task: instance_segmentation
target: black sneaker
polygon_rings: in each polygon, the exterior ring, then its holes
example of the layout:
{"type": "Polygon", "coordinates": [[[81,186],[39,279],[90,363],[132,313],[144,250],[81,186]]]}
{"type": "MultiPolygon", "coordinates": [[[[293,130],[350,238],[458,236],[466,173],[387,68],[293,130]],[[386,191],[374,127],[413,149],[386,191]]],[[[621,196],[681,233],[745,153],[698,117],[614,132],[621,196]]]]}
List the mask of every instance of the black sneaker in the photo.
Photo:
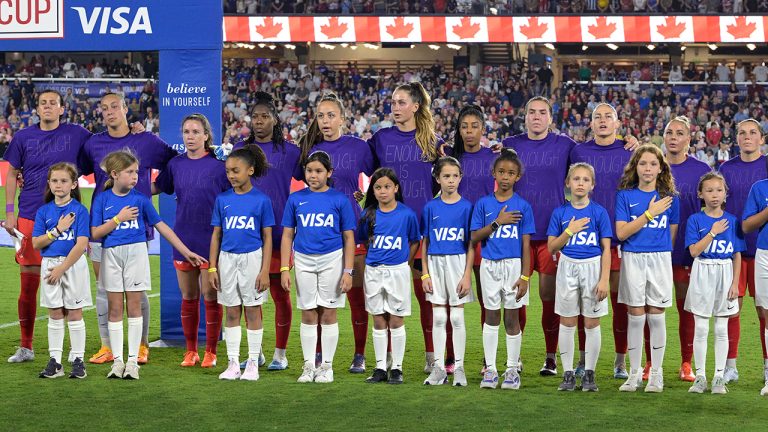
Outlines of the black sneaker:
{"type": "Polygon", "coordinates": [[[388,378],[387,375],[387,371],[380,369],[376,368],[378,369],[374,369],[372,376],[371,376],[364,381],[367,383],[375,383],[386,382],[388,378]]]}
{"type": "Polygon", "coordinates": [[[551,357],[546,357],[544,364],[540,371],[540,376],[557,376],[557,367],[555,359],[551,357]]]}
{"type": "Polygon", "coordinates": [[[388,382],[388,384],[399,385],[399,384],[403,384],[403,374],[401,370],[397,369],[392,369],[390,372],[390,376],[388,382]]]}
{"type": "Polygon", "coordinates": [[[573,391],[576,385],[576,381],[574,371],[566,371],[564,374],[562,383],[558,386],[558,391],[573,391]]]}
{"type": "Polygon", "coordinates": [[[582,380],[582,391],[587,392],[597,392],[598,388],[595,382],[595,375],[593,370],[585,370],[585,374],[582,380]]]}
{"type": "Polygon", "coordinates": [[[76,358],[72,364],[72,369],[69,378],[77,379],[81,379],[86,377],[87,375],[84,363],[81,358],[76,358]]]}
{"type": "Polygon", "coordinates": [[[62,365],[56,362],[55,358],[50,358],[50,359],[45,368],[39,375],[40,378],[56,378],[64,376],[62,365]]]}

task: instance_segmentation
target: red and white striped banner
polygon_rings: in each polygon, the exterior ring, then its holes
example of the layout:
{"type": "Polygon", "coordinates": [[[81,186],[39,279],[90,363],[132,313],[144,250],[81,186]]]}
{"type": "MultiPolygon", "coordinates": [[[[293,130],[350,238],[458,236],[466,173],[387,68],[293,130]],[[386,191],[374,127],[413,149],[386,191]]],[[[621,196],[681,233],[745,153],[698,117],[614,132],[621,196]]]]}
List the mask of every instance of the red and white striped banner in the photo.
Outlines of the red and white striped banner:
{"type": "Polygon", "coordinates": [[[428,16],[412,17],[372,16],[225,16],[224,21],[224,41],[229,42],[437,42],[464,43],[488,42],[587,43],[658,42],[717,43],[765,43],[768,39],[768,16],[542,16],[520,17],[476,16],[428,16]]]}

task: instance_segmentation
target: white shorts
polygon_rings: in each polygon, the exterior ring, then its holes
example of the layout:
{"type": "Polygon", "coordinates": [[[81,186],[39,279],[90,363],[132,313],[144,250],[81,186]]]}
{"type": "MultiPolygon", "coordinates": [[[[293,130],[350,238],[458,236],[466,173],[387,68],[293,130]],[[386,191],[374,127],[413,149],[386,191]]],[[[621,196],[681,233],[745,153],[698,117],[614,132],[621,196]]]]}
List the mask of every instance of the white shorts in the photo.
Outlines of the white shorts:
{"type": "Polygon", "coordinates": [[[100,263],[102,258],[102,242],[89,242],[89,249],[88,253],[90,258],[92,262],[100,263]]]}
{"type": "Polygon", "coordinates": [[[722,317],[733,315],[739,311],[738,298],[728,301],[728,292],[733,281],[733,261],[729,259],[704,259],[696,258],[692,266],[689,285],[685,301],[685,310],[702,317],[709,317],[713,316],[722,317]]]}
{"type": "Polygon", "coordinates": [[[318,307],[331,308],[344,308],[346,296],[340,289],[340,283],[343,272],[343,248],[327,254],[315,255],[302,254],[298,252],[294,252],[294,270],[296,283],[297,301],[297,307],[301,310],[310,310],[318,307]]]}
{"type": "Polygon", "coordinates": [[[457,291],[458,285],[463,277],[466,264],[466,254],[458,255],[428,255],[429,272],[433,289],[433,293],[426,293],[426,300],[435,305],[443,305],[456,306],[469,303],[474,300],[473,291],[470,286],[469,294],[460,299],[457,291]]]}
{"type": "Polygon", "coordinates": [[[574,317],[580,315],[589,318],[598,318],[608,314],[608,302],[606,298],[598,302],[595,289],[600,278],[601,268],[601,256],[584,259],[572,259],[561,253],[556,276],[556,286],[555,313],[564,317],[574,317]]]}
{"type": "Polygon", "coordinates": [[[258,292],[256,284],[262,265],[262,249],[260,248],[254,251],[240,254],[221,251],[219,255],[218,266],[218,271],[220,279],[220,287],[221,291],[218,295],[218,303],[227,307],[244,306],[248,307],[259,306],[265,303],[269,296],[268,290],[258,292]]]}
{"type": "Polygon", "coordinates": [[[483,302],[485,309],[489,310],[512,309],[518,309],[529,304],[529,290],[520,300],[516,300],[517,293],[517,289],[514,285],[521,275],[521,258],[514,258],[499,260],[490,260],[483,258],[480,267],[480,278],[482,289],[483,302]]]}
{"type": "Polygon", "coordinates": [[[367,312],[373,315],[381,315],[385,313],[402,317],[411,315],[411,271],[409,266],[407,262],[396,265],[365,266],[364,278],[365,306],[367,312]]]}
{"type": "Polygon", "coordinates": [[[757,307],[768,308],[768,251],[760,249],[757,249],[754,262],[755,282],[755,303],[757,307]]]}
{"type": "Polygon", "coordinates": [[[99,281],[107,292],[134,292],[151,290],[151,281],[149,260],[146,242],[135,243],[106,248],[102,248],[99,281]]]}
{"type": "Polygon", "coordinates": [[[620,280],[618,296],[618,302],[625,304],[630,307],[638,307],[649,306],[661,308],[667,308],[672,306],[673,280],[671,258],[671,252],[659,252],[637,253],[624,251],[622,255],[620,280]]]}
{"type": "Polygon", "coordinates": [[[71,310],[80,309],[84,307],[92,306],[92,300],[90,286],[90,273],[86,259],[83,254],[62,276],[57,284],[52,285],[47,283],[45,278],[52,268],[60,265],[65,261],[66,257],[62,256],[58,257],[42,257],[41,268],[40,306],[48,308],[63,308],[71,310]]]}

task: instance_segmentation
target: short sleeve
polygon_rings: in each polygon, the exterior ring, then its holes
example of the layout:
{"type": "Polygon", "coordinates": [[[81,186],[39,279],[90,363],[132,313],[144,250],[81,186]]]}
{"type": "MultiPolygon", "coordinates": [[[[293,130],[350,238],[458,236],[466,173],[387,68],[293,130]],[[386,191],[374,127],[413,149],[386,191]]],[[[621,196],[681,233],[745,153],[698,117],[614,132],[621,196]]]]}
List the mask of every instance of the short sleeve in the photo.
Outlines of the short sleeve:
{"type": "Polygon", "coordinates": [[[527,202],[523,209],[523,217],[521,221],[521,235],[531,234],[535,234],[536,230],[535,225],[534,215],[531,207],[527,202]]]}
{"type": "Polygon", "coordinates": [[[560,221],[562,212],[560,208],[557,208],[551,215],[547,231],[548,236],[558,237],[562,234],[560,221]]]}
{"type": "Polygon", "coordinates": [[[211,221],[211,226],[216,226],[220,227],[221,225],[221,215],[220,211],[221,207],[220,202],[220,196],[218,196],[215,201],[214,204],[211,221]]]}
{"type": "Polygon", "coordinates": [[[146,162],[152,169],[165,170],[168,164],[174,157],[178,156],[178,152],[171,147],[164,141],[152,133],[144,132],[153,139],[147,140],[147,145],[142,150],[142,159],[146,159],[146,162]]]}
{"type": "Polygon", "coordinates": [[[624,222],[630,222],[631,220],[625,191],[618,191],[616,195],[615,210],[615,222],[623,221],[624,222]]]}
{"type": "Polygon", "coordinates": [[[154,182],[156,187],[162,192],[170,195],[174,193],[174,184],[173,173],[175,164],[172,162],[168,164],[167,168],[161,171],[154,182]]]}
{"type": "Polygon", "coordinates": [[[601,208],[598,217],[597,227],[598,233],[600,238],[613,238],[613,232],[612,225],[607,212],[604,208],[601,208]]]}
{"type": "Polygon", "coordinates": [[[758,183],[752,185],[745,204],[743,212],[742,221],[758,213],[762,210],[762,206],[759,199],[758,183]]]}
{"type": "Polygon", "coordinates": [[[369,146],[364,141],[361,143],[362,151],[362,157],[360,169],[366,176],[370,177],[375,169],[375,165],[374,156],[371,147],[369,146]]]}
{"type": "Polygon", "coordinates": [[[432,206],[428,202],[425,206],[422,213],[421,218],[421,235],[424,237],[428,237],[429,233],[429,222],[431,219],[431,210],[432,206]]]}
{"type": "Polygon", "coordinates": [[[77,207],[75,224],[76,228],[75,237],[90,237],[90,230],[87,209],[82,204],[77,207]]]}
{"type": "Polygon", "coordinates": [[[347,198],[342,195],[340,195],[339,199],[341,220],[339,225],[341,230],[344,231],[354,230],[356,225],[354,224],[356,223],[354,211],[350,202],[347,198]]]}
{"type": "Polygon", "coordinates": [[[275,222],[273,208],[271,202],[265,197],[262,198],[261,215],[261,224],[262,228],[267,227],[271,227],[275,225],[275,222]]]}
{"type": "Polygon", "coordinates": [[[295,195],[290,195],[286,203],[282,217],[281,225],[284,227],[292,228],[296,227],[296,216],[295,195]]]}
{"type": "Polygon", "coordinates": [[[17,135],[13,137],[7,148],[3,158],[5,160],[14,168],[18,169],[23,168],[24,151],[23,147],[20,142],[21,138],[17,135]]]}
{"type": "Polygon", "coordinates": [[[39,208],[35,216],[34,225],[32,235],[33,237],[37,237],[44,234],[46,232],[45,217],[45,211],[48,206],[44,206],[39,208]]]}
{"type": "Polygon", "coordinates": [[[483,212],[484,212],[483,207],[483,201],[478,201],[474,207],[471,218],[470,227],[470,231],[476,231],[481,229],[485,226],[483,212]]]}
{"type": "Polygon", "coordinates": [[[698,237],[699,223],[699,218],[694,214],[689,217],[687,221],[686,227],[685,238],[685,247],[688,248],[692,245],[698,242],[701,239],[698,237]]]}
{"type": "Polygon", "coordinates": [[[146,219],[152,227],[163,221],[154,207],[151,199],[141,194],[141,200],[144,214],[146,219]]]}
{"type": "Polygon", "coordinates": [[[366,217],[365,218],[366,211],[364,211],[363,216],[359,219],[357,228],[356,233],[356,237],[362,241],[367,242],[370,236],[368,232],[368,221],[366,217]]]}
{"type": "Polygon", "coordinates": [[[419,232],[419,225],[418,220],[414,212],[409,214],[408,221],[408,234],[409,242],[415,242],[421,240],[421,236],[419,232]]]}
{"type": "Polygon", "coordinates": [[[92,203],[91,210],[91,226],[95,227],[99,226],[103,224],[103,215],[104,197],[108,195],[105,193],[99,193],[94,199],[92,203]]]}
{"type": "Polygon", "coordinates": [[[672,204],[670,210],[670,225],[679,224],[680,222],[680,198],[674,195],[672,204]]]}

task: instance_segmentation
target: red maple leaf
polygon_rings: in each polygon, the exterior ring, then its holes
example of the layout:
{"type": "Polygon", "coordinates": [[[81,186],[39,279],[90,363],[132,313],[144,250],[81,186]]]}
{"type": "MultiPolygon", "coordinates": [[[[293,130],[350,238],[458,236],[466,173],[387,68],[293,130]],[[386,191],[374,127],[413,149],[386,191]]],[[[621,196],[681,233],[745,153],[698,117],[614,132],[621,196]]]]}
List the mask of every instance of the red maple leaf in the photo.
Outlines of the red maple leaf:
{"type": "Polygon", "coordinates": [[[548,27],[546,23],[538,23],[538,17],[529,17],[528,20],[528,24],[520,27],[520,32],[529,39],[542,38],[548,27]]]}
{"type": "Polygon", "coordinates": [[[657,26],[657,32],[665,38],[665,39],[678,38],[686,28],[685,22],[679,22],[678,24],[676,17],[672,16],[665,17],[665,23],[661,25],[657,26]]]}
{"type": "Polygon", "coordinates": [[[393,38],[398,39],[403,38],[407,38],[409,34],[413,31],[414,27],[413,23],[405,23],[404,17],[396,17],[394,20],[394,24],[386,26],[386,30],[393,38]]]}
{"type": "Polygon", "coordinates": [[[597,17],[595,25],[588,26],[588,32],[593,35],[597,39],[605,39],[609,38],[615,32],[617,27],[616,23],[607,23],[607,17],[601,16],[602,17],[597,17]]]}
{"type": "Polygon", "coordinates": [[[461,39],[469,39],[474,37],[480,29],[480,24],[476,23],[472,24],[470,17],[462,17],[459,25],[453,26],[453,32],[461,39]]]}
{"type": "Polygon", "coordinates": [[[283,26],[279,23],[275,24],[273,17],[265,17],[262,25],[255,25],[255,31],[261,35],[265,39],[269,38],[273,38],[277,37],[282,30],[283,26]]]}
{"type": "Polygon", "coordinates": [[[320,26],[320,31],[325,34],[328,39],[339,38],[347,31],[348,27],[346,23],[339,23],[339,17],[330,17],[327,25],[320,26]]]}
{"type": "Polygon", "coordinates": [[[735,23],[726,27],[728,33],[729,33],[736,39],[749,38],[752,33],[756,30],[756,22],[747,23],[747,20],[745,16],[740,16],[735,18],[735,23]]]}

